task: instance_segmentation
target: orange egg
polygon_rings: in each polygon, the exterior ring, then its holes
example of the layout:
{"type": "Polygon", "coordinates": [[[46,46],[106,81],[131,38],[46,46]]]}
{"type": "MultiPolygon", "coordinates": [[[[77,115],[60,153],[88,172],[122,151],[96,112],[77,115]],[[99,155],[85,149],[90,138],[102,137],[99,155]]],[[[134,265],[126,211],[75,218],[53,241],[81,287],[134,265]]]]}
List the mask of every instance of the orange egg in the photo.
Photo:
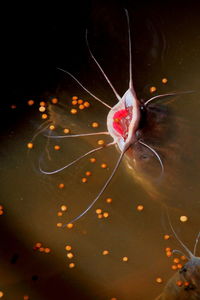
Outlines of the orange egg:
{"type": "Polygon", "coordinates": [[[42,119],[47,119],[48,117],[48,115],[46,114],[42,114],[42,119]]]}
{"type": "Polygon", "coordinates": [[[162,83],[165,84],[169,81],[168,80],[167,78],[162,78],[162,83]]]}
{"type": "Polygon", "coordinates": [[[33,144],[34,143],[30,142],[27,144],[27,148],[32,149],[33,148],[33,144]]]}
{"type": "Polygon", "coordinates": [[[72,99],[73,100],[77,100],[79,98],[77,96],[73,96],[72,99]]]}
{"type": "Polygon", "coordinates": [[[72,109],[70,110],[71,114],[76,114],[77,113],[77,109],[72,109]]]}
{"type": "Polygon", "coordinates": [[[65,250],[69,251],[73,248],[69,245],[66,245],[65,248],[65,250]]]}
{"type": "Polygon", "coordinates": [[[70,132],[70,129],[66,128],[64,128],[63,131],[66,135],[67,134],[70,132]]]}
{"type": "Polygon", "coordinates": [[[112,202],[112,198],[107,198],[106,201],[107,203],[111,203],[112,202]]]}
{"type": "Polygon", "coordinates": [[[60,150],[60,146],[59,145],[55,145],[54,148],[56,150],[60,150]]]}
{"type": "Polygon", "coordinates": [[[57,186],[61,189],[63,189],[65,187],[64,183],[61,183],[57,186]]]}
{"type": "Polygon", "coordinates": [[[152,93],[156,91],[156,87],[155,86],[151,86],[153,87],[150,87],[150,92],[152,93]]]}
{"type": "Polygon", "coordinates": [[[81,179],[82,183],[86,183],[87,182],[87,178],[84,177],[81,179]]]}
{"type": "Polygon", "coordinates": [[[28,100],[27,102],[29,106],[32,106],[34,104],[34,100],[28,100]]]}
{"type": "Polygon", "coordinates": [[[99,126],[98,122],[93,122],[92,125],[93,128],[98,128],[99,126]]]}
{"type": "Polygon", "coordinates": [[[90,107],[90,103],[86,101],[82,104],[87,108],[90,107]]]}
{"type": "Polygon", "coordinates": [[[53,104],[57,104],[58,102],[58,98],[52,98],[51,101],[53,104]]]}
{"type": "Polygon", "coordinates": [[[96,162],[96,158],[90,158],[90,162],[93,163],[95,163],[96,162]]]}

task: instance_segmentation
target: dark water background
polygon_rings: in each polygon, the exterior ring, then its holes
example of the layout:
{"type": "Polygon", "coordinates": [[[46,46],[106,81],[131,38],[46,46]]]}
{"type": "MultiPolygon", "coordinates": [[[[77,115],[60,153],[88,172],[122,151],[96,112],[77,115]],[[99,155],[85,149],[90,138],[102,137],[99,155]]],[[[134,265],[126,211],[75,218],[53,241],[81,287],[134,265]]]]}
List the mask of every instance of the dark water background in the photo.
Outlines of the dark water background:
{"type": "MultiPolygon", "coordinates": [[[[178,3],[159,3],[153,1],[148,4],[129,1],[89,2],[81,3],[70,3],[66,9],[58,5],[44,8],[31,4],[22,11],[19,6],[6,9],[6,13],[4,46],[5,54],[1,59],[6,61],[5,80],[2,90],[7,95],[1,98],[1,204],[5,209],[4,215],[0,216],[0,290],[4,292],[4,299],[23,299],[23,295],[29,295],[30,299],[110,299],[115,296],[118,300],[130,300],[155,299],[174,272],[171,268],[172,259],[165,257],[165,247],[180,249],[174,237],[167,241],[163,239],[163,234],[171,234],[163,203],[168,207],[174,228],[184,242],[192,249],[200,226],[199,173],[199,130],[200,22],[199,13],[200,5],[191,2],[186,5],[178,3]],[[128,169],[125,159],[108,188],[92,210],[70,230],[55,227],[57,222],[67,223],[81,212],[94,198],[110,173],[119,154],[114,148],[107,149],[95,155],[97,163],[93,165],[86,159],[61,173],[51,176],[42,175],[38,168],[38,162],[41,158],[43,168],[49,170],[59,167],[96,146],[97,138],[58,140],[61,150],[54,154],[52,150],[53,163],[48,161],[44,150],[47,140],[42,134],[37,137],[34,149],[28,153],[26,146],[42,122],[38,110],[38,102],[56,96],[66,108],[50,107],[50,119],[62,127],[67,126],[77,133],[94,131],[89,124],[93,121],[101,123],[100,130],[104,130],[108,109],[95,102],[72,80],[64,74],[58,71],[56,67],[66,69],[76,76],[94,93],[112,106],[117,102],[110,88],[89,56],[85,41],[85,29],[88,28],[88,36],[92,50],[121,96],[128,89],[128,51],[127,26],[123,7],[128,9],[131,21],[133,65],[133,80],[138,99],[150,99],[149,87],[156,85],[159,94],[172,91],[195,90],[193,94],[176,97],[174,101],[166,104],[173,116],[168,127],[173,126],[171,136],[166,135],[157,149],[164,153],[165,177],[161,183],[146,178],[146,164],[139,164],[140,173],[128,169]],[[69,115],[69,101],[74,94],[92,102],[91,108],[75,116],[69,115]],[[73,246],[75,268],[70,270],[68,266],[69,262],[64,248],[67,243],[73,246]],[[52,250],[49,255],[31,250],[36,242],[41,242],[52,250]],[[101,208],[110,214],[108,219],[99,220],[95,212],[95,208],[101,208]],[[81,177],[89,168],[94,174],[86,185],[80,183],[81,177]],[[68,205],[68,210],[63,217],[57,217],[61,204],[68,205]],[[187,215],[189,219],[185,224],[179,221],[180,215],[187,215]],[[36,103],[35,107],[28,107],[26,103],[30,99],[34,99],[36,103]],[[109,168],[103,171],[99,166],[102,162],[106,162],[109,168]],[[154,280],[158,277],[163,277],[163,284],[158,285],[154,280]],[[136,208],[138,204],[144,205],[144,211],[138,212],[136,208]],[[61,182],[65,182],[65,189],[59,190],[57,186],[61,182]],[[163,77],[169,78],[166,86],[160,82],[163,77]],[[107,197],[113,197],[112,205],[105,202],[107,197]],[[106,248],[111,253],[105,257],[101,254],[106,248]],[[124,255],[129,258],[128,262],[121,262],[124,255]],[[16,109],[11,109],[10,104],[16,104],[16,109]]],[[[52,149],[55,141],[50,141],[47,148],[52,149]]],[[[152,160],[152,166],[157,170],[156,161],[152,160]]]]}

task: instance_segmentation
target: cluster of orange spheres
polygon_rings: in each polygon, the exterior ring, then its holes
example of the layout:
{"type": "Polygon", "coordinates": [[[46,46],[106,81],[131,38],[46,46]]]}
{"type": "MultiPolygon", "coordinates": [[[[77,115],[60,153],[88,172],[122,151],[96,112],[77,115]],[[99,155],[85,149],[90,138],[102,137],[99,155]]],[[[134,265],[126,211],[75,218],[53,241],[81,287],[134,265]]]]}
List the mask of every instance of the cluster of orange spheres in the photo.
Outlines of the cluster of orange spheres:
{"type": "Polygon", "coordinates": [[[86,177],[82,177],[81,181],[82,183],[86,183],[88,180],[88,176],[89,178],[92,174],[92,172],[90,171],[86,171],[85,174],[86,177]]]}
{"type": "MultiPolygon", "coordinates": [[[[83,100],[78,98],[77,96],[73,96],[72,99],[71,103],[74,107],[78,107],[80,111],[81,110],[85,110],[83,109],[90,107],[90,103],[87,101],[83,101],[83,100]]],[[[77,114],[78,110],[77,108],[73,108],[70,110],[71,114],[77,114]]]]}
{"type": "Polygon", "coordinates": [[[109,213],[107,212],[103,212],[103,210],[99,208],[100,209],[96,209],[96,213],[98,218],[100,219],[107,218],[109,217],[109,213]]]}
{"type": "Polygon", "coordinates": [[[67,211],[68,207],[65,205],[61,205],[60,208],[60,212],[59,210],[57,214],[59,217],[63,215],[63,213],[67,211]]]}
{"type": "MultiPolygon", "coordinates": [[[[67,245],[66,244],[65,249],[67,252],[67,258],[70,259],[74,258],[74,254],[72,251],[71,253],[72,247],[71,245],[67,245]]],[[[75,267],[75,263],[74,262],[70,262],[72,263],[68,263],[70,264],[68,265],[70,269],[74,268],[75,267]]]]}
{"type": "Polygon", "coordinates": [[[37,250],[42,253],[42,252],[47,254],[48,253],[52,252],[51,251],[51,249],[47,247],[43,247],[42,243],[40,242],[38,242],[34,245],[33,250],[37,250]]]}
{"type": "Polygon", "coordinates": [[[187,287],[191,284],[187,281],[178,280],[176,283],[177,286],[180,287],[185,286],[183,287],[187,287]]]}
{"type": "Polygon", "coordinates": [[[4,209],[3,205],[0,205],[0,215],[3,215],[4,213],[4,209]]]}

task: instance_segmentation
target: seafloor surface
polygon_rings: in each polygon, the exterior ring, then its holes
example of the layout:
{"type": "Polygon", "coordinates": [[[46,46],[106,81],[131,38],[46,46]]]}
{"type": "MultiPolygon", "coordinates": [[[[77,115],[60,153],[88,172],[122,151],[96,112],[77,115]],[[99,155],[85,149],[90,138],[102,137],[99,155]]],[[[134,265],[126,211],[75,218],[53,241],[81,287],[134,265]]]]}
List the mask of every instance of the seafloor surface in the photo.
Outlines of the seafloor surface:
{"type": "Polygon", "coordinates": [[[105,4],[94,1],[84,6],[71,4],[65,14],[61,8],[46,14],[36,10],[34,17],[27,12],[22,18],[14,19],[8,31],[11,68],[7,75],[6,96],[2,101],[1,114],[1,133],[0,166],[1,170],[0,231],[0,297],[7,300],[29,299],[39,300],[50,299],[144,300],[155,299],[161,292],[166,282],[185,261],[180,255],[166,256],[166,248],[183,250],[173,234],[167,216],[168,210],[174,229],[192,252],[200,226],[199,173],[200,168],[199,159],[200,142],[199,137],[200,27],[197,7],[191,3],[184,7],[152,4],[113,3],[105,4]],[[92,154],[61,172],[51,175],[42,174],[41,170],[51,171],[62,167],[98,145],[98,140],[111,141],[110,137],[100,136],[53,139],[48,135],[63,135],[63,129],[68,128],[72,134],[106,131],[106,120],[108,109],[96,101],[90,96],[69,77],[55,68],[60,67],[71,72],[96,95],[112,106],[116,103],[115,97],[89,55],[85,42],[85,28],[88,27],[88,37],[92,50],[121,96],[127,90],[129,77],[128,68],[128,44],[126,19],[123,9],[124,5],[129,10],[132,36],[133,74],[134,85],[139,99],[148,99],[154,95],[177,91],[194,91],[193,93],[167,98],[151,106],[156,113],[155,126],[150,130],[151,119],[144,124],[143,137],[161,156],[164,166],[164,175],[160,178],[160,165],[152,153],[136,147],[129,155],[125,156],[109,186],[91,210],[71,228],[63,227],[82,212],[93,201],[112,171],[119,156],[117,149],[113,146],[92,154]],[[74,95],[91,105],[82,109],[72,103],[74,95]],[[39,112],[40,102],[45,100],[45,111],[39,112]],[[180,222],[180,216],[187,216],[187,222],[180,222]],[[33,143],[33,149],[26,148],[29,142],[33,143]],[[157,91],[150,93],[150,87],[156,87],[157,91]],[[98,122],[97,129],[92,126],[92,122],[98,122]],[[72,108],[78,109],[75,114],[70,113],[72,108]],[[54,125],[56,130],[49,130],[49,125],[54,125]],[[52,103],[53,98],[59,99],[57,104],[52,103]],[[162,83],[162,78],[167,78],[167,83],[162,83]],[[82,182],[82,178],[86,178],[88,182],[82,182]],[[47,113],[47,119],[41,119],[47,113]],[[96,158],[92,163],[89,158],[96,158]],[[97,208],[102,210],[98,215],[97,208]],[[173,262],[174,257],[180,259],[173,262]]]}

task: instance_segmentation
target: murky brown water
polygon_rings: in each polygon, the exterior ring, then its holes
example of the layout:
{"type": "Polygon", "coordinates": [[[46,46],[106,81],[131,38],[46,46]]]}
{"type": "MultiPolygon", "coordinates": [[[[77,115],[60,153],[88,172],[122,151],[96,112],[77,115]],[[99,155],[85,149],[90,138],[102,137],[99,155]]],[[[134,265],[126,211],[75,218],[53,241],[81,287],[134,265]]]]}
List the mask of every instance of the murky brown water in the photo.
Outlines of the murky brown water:
{"type": "MultiPolygon", "coordinates": [[[[41,133],[34,139],[34,148],[28,152],[26,145],[42,123],[38,105],[41,100],[49,101],[51,97],[58,97],[59,105],[48,105],[49,118],[58,128],[51,134],[61,134],[64,128],[70,128],[72,133],[85,133],[105,130],[108,110],[90,97],[66,75],[53,70],[49,80],[40,93],[36,88],[35,93],[26,91],[18,102],[16,95],[12,103],[17,102],[17,109],[12,109],[6,104],[2,114],[6,119],[2,130],[1,153],[1,204],[4,208],[4,213],[0,218],[1,225],[0,270],[0,289],[4,294],[3,299],[23,299],[23,295],[29,295],[30,299],[102,299],[133,300],[154,299],[162,292],[165,283],[175,273],[171,268],[173,259],[165,256],[165,247],[183,250],[172,234],[166,214],[167,207],[175,230],[192,251],[200,226],[199,215],[200,209],[199,190],[199,152],[200,148],[199,135],[199,116],[200,34],[198,12],[192,5],[180,8],[176,7],[171,11],[171,6],[155,7],[128,4],[127,7],[130,12],[133,50],[133,79],[138,98],[148,99],[152,96],[149,91],[150,86],[156,86],[158,94],[174,91],[195,90],[193,94],[167,98],[156,106],[164,117],[164,126],[159,135],[152,140],[151,132],[145,133],[147,138],[162,156],[165,170],[164,178],[158,180],[159,166],[156,160],[147,153],[149,160],[142,159],[139,150],[134,152],[136,163],[128,167],[128,157],[124,158],[111,183],[95,205],[86,215],[75,223],[72,229],[56,227],[56,223],[66,224],[82,212],[93,200],[111,172],[119,155],[117,149],[112,146],[86,158],[62,172],[52,175],[43,175],[39,169],[39,161],[44,171],[50,171],[61,167],[84,153],[97,146],[98,137],[59,139],[47,139],[48,130],[41,133]],[[91,103],[91,107],[82,111],[75,115],[70,114],[71,98],[74,94],[91,103]],[[51,253],[45,254],[33,249],[36,242],[41,242],[43,246],[51,249],[51,253]],[[97,207],[109,213],[109,218],[98,219],[96,212],[97,207]],[[87,183],[82,183],[81,179],[88,170],[93,172],[87,183]],[[71,245],[74,256],[71,260],[67,257],[66,245],[71,245]],[[68,209],[62,216],[56,216],[62,205],[67,205],[68,209]],[[34,96],[35,106],[28,107],[26,101],[34,96]],[[188,221],[182,224],[179,219],[183,215],[188,216],[188,221]],[[95,121],[99,122],[99,128],[93,129],[90,124],[95,121]],[[168,78],[168,83],[164,85],[160,80],[164,77],[168,78]],[[138,205],[144,205],[144,211],[137,211],[138,205]],[[163,279],[162,285],[155,282],[158,277],[163,279]],[[165,233],[171,235],[170,240],[164,240],[165,233]],[[61,148],[58,152],[53,149],[57,143],[61,148]],[[96,157],[96,164],[89,161],[90,157],[96,157]],[[106,163],[108,167],[104,169],[100,168],[101,163],[106,163]],[[111,204],[104,200],[109,197],[113,199],[111,204]],[[102,255],[103,250],[109,250],[109,255],[102,255]],[[75,263],[75,268],[68,268],[71,262],[75,263]],[[57,188],[60,183],[66,186],[62,189],[57,188]],[[123,262],[122,257],[128,257],[128,262],[123,262]]],[[[88,28],[91,47],[102,66],[121,95],[128,89],[128,60],[126,19],[121,5],[104,5],[94,2],[88,13],[88,28]]],[[[67,36],[70,30],[63,28],[63,21],[56,24],[54,30],[58,33],[60,29],[69,39],[67,47],[76,47],[74,55],[69,51],[65,61],[64,56],[66,42],[59,41],[60,57],[56,57],[58,50],[52,60],[58,67],[67,68],[70,64],[74,74],[94,93],[112,106],[116,103],[112,92],[88,55],[87,49],[83,45],[78,52],[79,44],[84,44],[84,27],[81,23],[76,45],[72,45],[72,35],[67,36]]],[[[111,139],[106,137],[107,143],[111,139]]]]}

